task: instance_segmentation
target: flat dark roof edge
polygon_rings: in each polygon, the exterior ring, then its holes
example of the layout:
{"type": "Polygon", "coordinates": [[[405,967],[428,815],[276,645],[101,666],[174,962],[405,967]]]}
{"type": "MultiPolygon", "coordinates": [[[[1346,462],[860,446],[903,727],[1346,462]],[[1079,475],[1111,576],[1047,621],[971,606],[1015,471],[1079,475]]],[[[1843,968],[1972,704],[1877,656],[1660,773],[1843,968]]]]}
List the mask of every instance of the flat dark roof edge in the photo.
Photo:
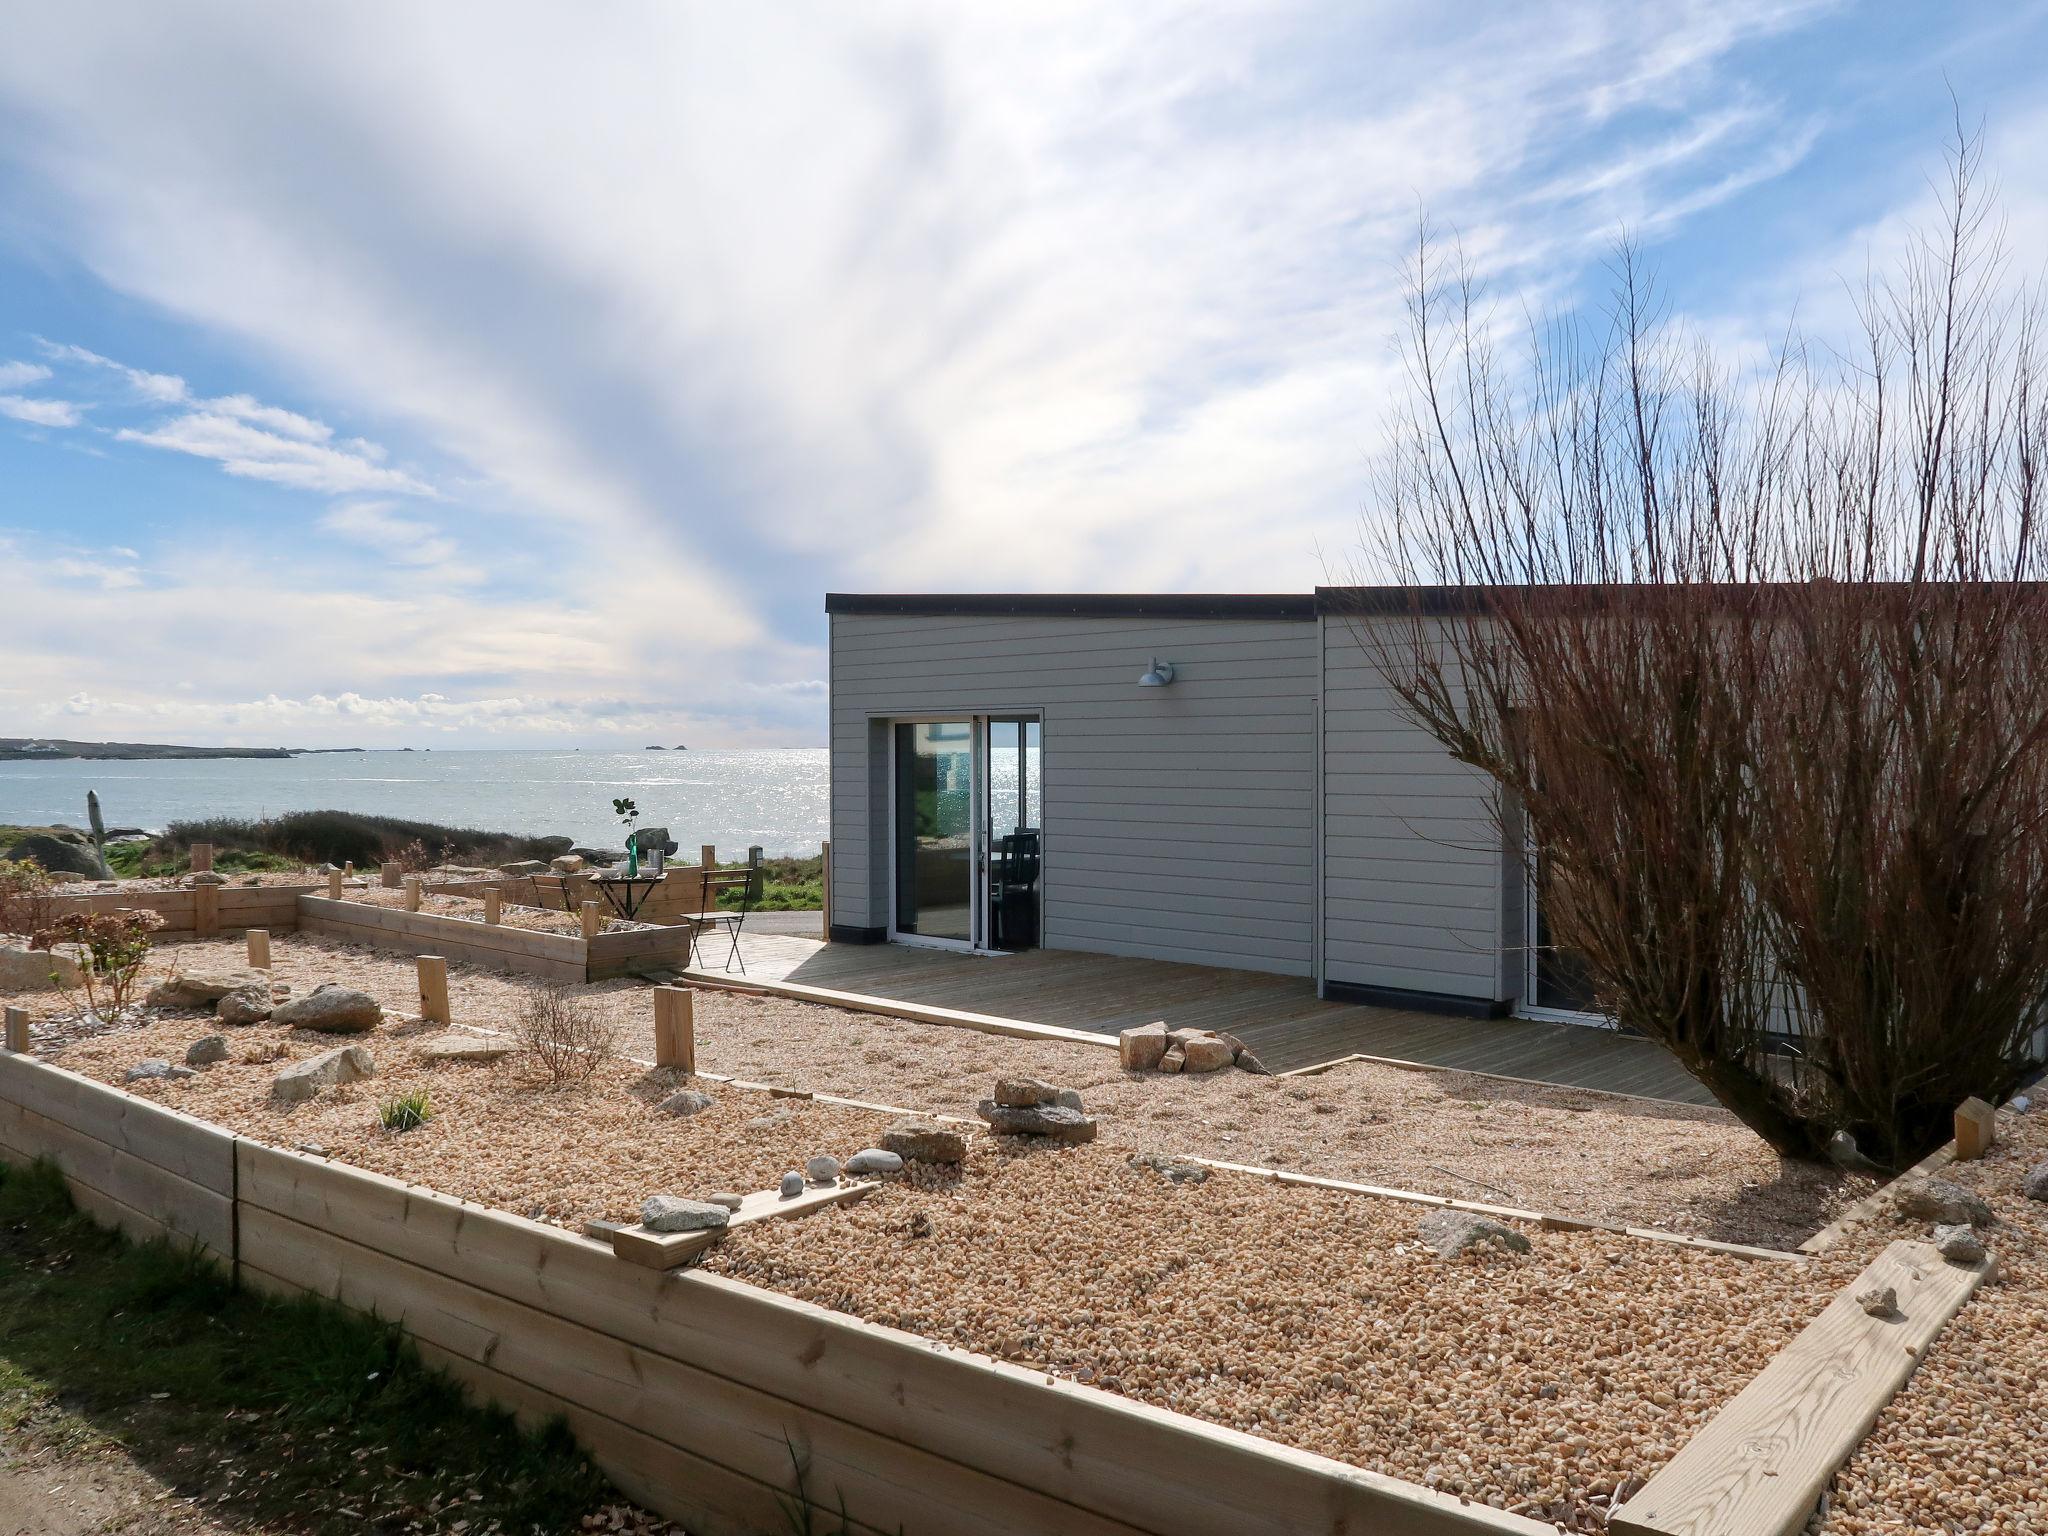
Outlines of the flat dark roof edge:
{"type": "Polygon", "coordinates": [[[828,614],[933,617],[962,616],[999,617],[1124,617],[1192,619],[1313,620],[1319,611],[1313,595],[1279,594],[872,594],[827,593],[824,606],[828,614]]]}

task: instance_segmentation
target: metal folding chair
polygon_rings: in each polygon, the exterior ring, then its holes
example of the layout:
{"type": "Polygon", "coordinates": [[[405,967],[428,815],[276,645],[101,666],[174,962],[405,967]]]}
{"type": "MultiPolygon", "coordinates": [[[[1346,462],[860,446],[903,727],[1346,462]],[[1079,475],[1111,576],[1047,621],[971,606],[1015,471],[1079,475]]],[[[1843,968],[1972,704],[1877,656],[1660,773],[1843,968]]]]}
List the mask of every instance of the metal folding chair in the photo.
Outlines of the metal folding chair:
{"type": "Polygon", "coordinates": [[[701,935],[708,929],[725,928],[730,934],[730,947],[723,969],[729,973],[737,961],[741,975],[747,974],[739,945],[744,922],[750,910],[755,884],[755,872],[742,870],[706,875],[703,881],[704,900],[708,910],[686,915],[685,920],[691,924],[693,951],[702,967],[701,935]],[[741,893],[740,908],[736,911],[721,909],[716,902],[722,893],[735,890],[741,893]]]}

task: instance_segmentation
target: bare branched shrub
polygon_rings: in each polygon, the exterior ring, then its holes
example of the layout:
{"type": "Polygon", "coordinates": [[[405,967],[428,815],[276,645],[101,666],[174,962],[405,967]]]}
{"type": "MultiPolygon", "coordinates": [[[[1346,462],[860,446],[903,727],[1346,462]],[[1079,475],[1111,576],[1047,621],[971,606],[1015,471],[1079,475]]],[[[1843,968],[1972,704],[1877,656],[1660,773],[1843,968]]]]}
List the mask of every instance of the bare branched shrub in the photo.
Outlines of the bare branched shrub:
{"type": "Polygon", "coordinates": [[[1556,944],[1575,953],[1605,1012],[1668,1046],[1720,1101],[1783,1153],[1812,1156],[1844,1128],[1873,1156],[1898,1166],[1940,1141],[1962,1097],[2002,1098],[2023,1074],[2048,990],[2048,603],[2040,498],[2048,477],[2048,368],[2037,296],[2011,297],[1997,241],[1976,206],[1976,142],[1959,136],[1940,227],[1862,294],[1859,351],[1846,359],[1794,337],[1757,379],[1740,381],[1670,327],[1633,251],[1623,248],[1606,331],[1538,329],[1526,369],[1504,363],[1476,284],[1422,243],[1412,276],[1410,408],[1397,421],[1378,500],[1386,522],[1377,565],[1410,585],[1398,601],[1361,589],[1353,627],[1409,718],[1498,783],[1504,837],[1525,813],[1545,863],[1546,913],[1556,944]]]}
{"type": "Polygon", "coordinates": [[[544,983],[527,989],[513,1031],[523,1053],[542,1071],[551,1088],[585,1086],[617,1052],[616,1030],[566,984],[544,983]]]}
{"type": "Polygon", "coordinates": [[[422,840],[416,838],[401,847],[384,861],[395,866],[401,873],[410,874],[426,872],[434,867],[435,858],[422,840]]]}
{"type": "Polygon", "coordinates": [[[50,949],[59,944],[81,945],[87,962],[79,967],[88,1011],[102,1018],[112,1018],[127,1006],[151,949],[151,934],[164,926],[164,919],[155,911],[144,909],[118,912],[85,912],[66,914],[32,936],[34,948],[50,949]]]}
{"type": "Polygon", "coordinates": [[[49,927],[54,883],[40,862],[32,858],[0,861],[0,934],[33,935],[49,927]]]}

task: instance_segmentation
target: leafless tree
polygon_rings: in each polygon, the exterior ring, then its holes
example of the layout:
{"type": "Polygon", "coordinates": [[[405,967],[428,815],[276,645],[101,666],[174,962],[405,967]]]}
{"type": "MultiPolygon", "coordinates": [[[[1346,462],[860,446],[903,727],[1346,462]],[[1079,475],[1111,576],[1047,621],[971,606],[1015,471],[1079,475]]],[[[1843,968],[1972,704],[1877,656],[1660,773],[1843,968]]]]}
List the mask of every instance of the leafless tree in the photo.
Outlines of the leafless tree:
{"type": "Polygon", "coordinates": [[[2034,298],[2010,299],[1995,234],[1977,212],[1977,144],[1959,135],[1941,228],[1862,294],[1862,351],[1846,358],[1788,336],[1770,366],[1742,380],[1668,322],[1637,250],[1620,249],[1606,326],[1531,326],[1526,365],[1504,363],[1497,318],[1462,265],[1422,238],[1411,270],[1408,406],[1396,416],[1376,491],[1372,565],[1406,586],[1398,601],[1361,591],[1353,628],[1412,720],[1499,784],[1502,834],[1525,814],[1543,855],[1547,919],[1556,944],[1576,954],[1605,1012],[1668,1047],[1730,1109],[1783,1153],[1812,1156],[1841,1128],[1890,1162],[1924,1151],[1965,1094],[2003,1092],[2017,1077],[2048,986],[2048,884],[2042,858],[2048,651],[2036,501],[2047,440],[2034,298]]]}

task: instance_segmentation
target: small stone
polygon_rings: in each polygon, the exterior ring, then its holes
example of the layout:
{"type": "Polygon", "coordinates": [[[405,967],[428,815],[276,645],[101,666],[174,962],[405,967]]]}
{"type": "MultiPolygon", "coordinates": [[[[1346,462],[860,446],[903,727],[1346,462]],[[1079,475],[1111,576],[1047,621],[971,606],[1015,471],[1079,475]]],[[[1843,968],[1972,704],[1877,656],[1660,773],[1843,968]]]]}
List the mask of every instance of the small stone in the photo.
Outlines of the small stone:
{"type": "Polygon", "coordinates": [[[327,1156],[327,1150],[322,1144],[307,1141],[295,1144],[295,1150],[311,1155],[323,1157],[327,1156]]]}
{"type": "Polygon", "coordinates": [[[877,1148],[860,1151],[847,1160],[843,1171],[854,1176],[897,1174],[904,1168],[904,1159],[894,1152],[877,1148]]]}
{"type": "Polygon", "coordinates": [[[174,1069],[172,1063],[164,1059],[146,1059],[127,1069],[124,1081],[131,1082],[168,1079],[173,1076],[174,1069]]]}
{"type": "Polygon", "coordinates": [[[1440,1257],[1449,1259],[1478,1246],[1490,1244],[1515,1253],[1529,1253],[1532,1245],[1524,1235],[1495,1221],[1471,1213],[1441,1208],[1430,1213],[1419,1222],[1419,1235],[1440,1257]]]}
{"type": "Polygon", "coordinates": [[[1897,1200],[1897,1209],[1904,1217],[1943,1224],[1991,1225],[1996,1218],[1986,1202],[1972,1192],[1950,1181],[1933,1179],[1921,1183],[1903,1193],[1897,1200]]]}
{"type": "Polygon", "coordinates": [[[271,1023],[326,1033],[363,1033],[374,1029],[383,1019],[382,1007],[375,999],[362,992],[326,982],[307,995],[275,1008],[271,1016],[271,1023]]]}
{"type": "Polygon", "coordinates": [[[1972,1226],[1966,1223],[1936,1224],[1932,1236],[1933,1244],[1945,1259],[1960,1263],[1972,1263],[1982,1260],[1986,1254],[1985,1246],[1977,1236],[1972,1226]]]}
{"type": "Polygon", "coordinates": [[[780,1198],[789,1199],[802,1195],[805,1188],[804,1177],[802,1173],[792,1170],[784,1174],[780,1180],[779,1191],[780,1198]]]}
{"type": "Polygon", "coordinates": [[[2039,1201],[2048,1201],[2048,1160],[2037,1165],[2026,1174],[2023,1183],[2023,1191],[2027,1198],[2039,1201]]]}
{"type": "Polygon", "coordinates": [[[193,886],[225,886],[228,882],[226,876],[214,871],[203,871],[194,873],[189,876],[189,883],[193,886]]]}
{"type": "Polygon", "coordinates": [[[294,1063],[273,1079],[270,1096],[284,1102],[294,1102],[312,1098],[324,1088],[352,1082],[374,1075],[375,1067],[370,1053],[362,1046],[352,1045],[337,1048],[305,1061],[294,1063]]]}
{"type": "Polygon", "coordinates": [[[1044,1136],[1066,1144],[1078,1144],[1095,1141],[1098,1122],[1084,1114],[1057,1104],[1041,1104],[1037,1106],[1007,1106],[985,1099],[977,1107],[977,1112],[996,1134],[1044,1136]]]}
{"type": "Polygon", "coordinates": [[[659,1104],[658,1111],[667,1116],[687,1118],[712,1107],[714,1101],[709,1095],[695,1090],[683,1089],[669,1096],[659,1104]]]}
{"type": "Polygon", "coordinates": [[[1141,1153],[1127,1158],[1127,1166],[1136,1171],[1152,1170],[1175,1184],[1187,1183],[1200,1184],[1207,1181],[1210,1170],[1203,1165],[1175,1159],[1156,1153],[1141,1153]]]}
{"type": "Polygon", "coordinates": [[[1081,1113],[1085,1108],[1079,1091],[1071,1088],[1059,1088],[1054,1099],[1055,1104],[1081,1113]]]}
{"type": "Polygon", "coordinates": [[[488,1064],[501,1060],[510,1054],[513,1046],[502,1038],[468,1035],[457,1031],[434,1036],[420,1043],[417,1054],[429,1064],[488,1064]]]}
{"type": "Polygon", "coordinates": [[[257,984],[238,988],[223,995],[216,1004],[216,1013],[221,1023],[232,1026],[245,1026],[264,1022],[272,1016],[274,1006],[269,987],[257,984]]]}
{"type": "Polygon", "coordinates": [[[711,1194],[708,1198],[709,1202],[721,1207],[731,1213],[737,1213],[744,1204],[744,1196],[735,1192],[719,1192],[711,1194]]]}
{"type": "Polygon", "coordinates": [[[841,1172],[841,1164],[837,1158],[824,1154],[817,1154],[808,1159],[804,1171],[807,1182],[822,1185],[836,1182],[841,1172]]]}
{"type": "Polygon", "coordinates": [[[1180,1073],[1184,1069],[1185,1053],[1181,1046],[1175,1045],[1168,1048],[1163,1054],[1158,1065],[1161,1072],[1180,1073]]]}
{"type": "Polygon", "coordinates": [[[1025,1078],[998,1078],[992,1097],[996,1104],[1008,1107],[1030,1107],[1055,1103],[1059,1090],[1052,1084],[1039,1079],[1025,1078]]]}
{"type": "Polygon", "coordinates": [[[1855,1299],[1868,1315],[1879,1317],[1892,1316],[1897,1310],[1897,1300],[1895,1288],[1890,1286],[1873,1286],[1857,1292],[1855,1299]]]}
{"type": "Polygon", "coordinates": [[[186,1066],[197,1067],[226,1060],[230,1054],[226,1038],[218,1033],[203,1037],[188,1048],[185,1058],[186,1066]]]}
{"type": "Polygon", "coordinates": [[[726,1207],[712,1202],[691,1200],[667,1195],[654,1195],[644,1200],[641,1209],[641,1225],[651,1231],[669,1233],[722,1230],[728,1225],[731,1213],[726,1207]]]}
{"type": "Polygon", "coordinates": [[[893,1122],[879,1139],[880,1149],[891,1152],[910,1162],[957,1164],[965,1158],[966,1138],[959,1131],[943,1127],[923,1118],[912,1117],[893,1122]]]}
{"type": "Polygon", "coordinates": [[[1234,1059],[1234,1064],[1240,1069],[1259,1075],[1272,1075],[1270,1070],[1259,1057],[1249,1050],[1240,1050],[1234,1059]]]}
{"type": "Polygon", "coordinates": [[[1211,1035],[1194,1037],[1182,1043],[1184,1072],[1192,1073],[1217,1071],[1232,1065],[1236,1054],[1228,1043],[1211,1035]]]}
{"type": "Polygon", "coordinates": [[[1157,1069],[1168,1045],[1166,1025],[1162,1021],[1119,1032],[1119,1064],[1126,1071],[1145,1071],[1157,1069]]]}

